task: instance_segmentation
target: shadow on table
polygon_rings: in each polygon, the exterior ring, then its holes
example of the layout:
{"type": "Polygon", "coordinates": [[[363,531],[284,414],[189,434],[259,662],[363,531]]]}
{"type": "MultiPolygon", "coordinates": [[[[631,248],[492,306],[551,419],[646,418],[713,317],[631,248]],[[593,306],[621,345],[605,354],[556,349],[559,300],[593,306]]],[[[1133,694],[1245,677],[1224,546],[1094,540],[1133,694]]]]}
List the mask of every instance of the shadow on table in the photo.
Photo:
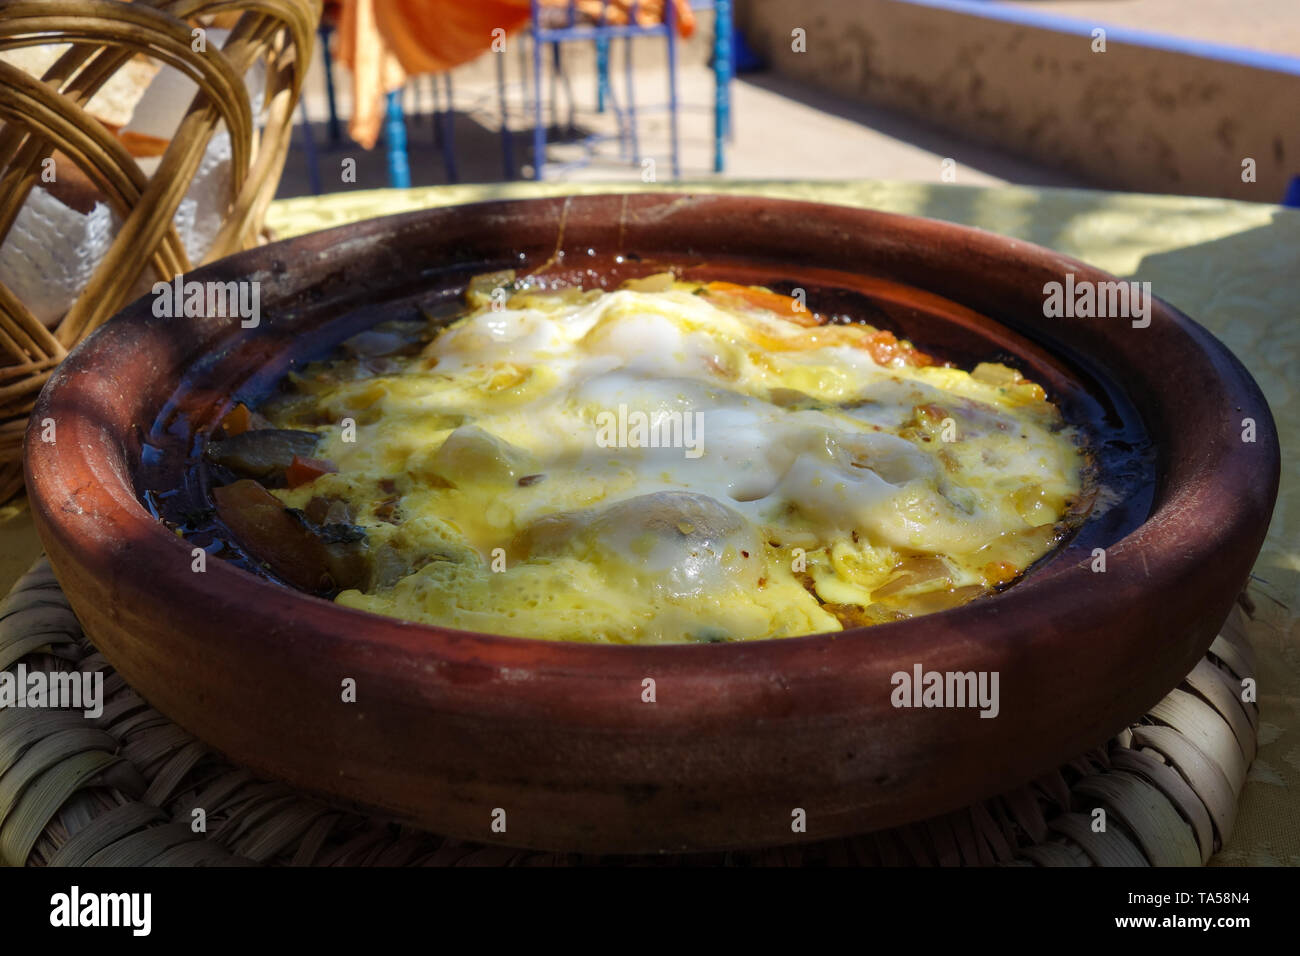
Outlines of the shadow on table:
{"type": "Polygon", "coordinates": [[[992,230],[1018,236],[1112,271],[1124,279],[1151,282],[1151,293],[1175,306],[1224,343],[1251,373],[1272,410],[1284,456],[1278,505],[1255,574],[1291,608],[1300,607],[1300,567],[1293,531],[1285,526],[1288,498],[1300,494],[1294,467],[1294,449],[1300,445],[1300,432],[1293,409],[1300,380],[1300,210],[1194,197],[1157,197],[1074,190],[1047,192],[948,188],[927,190],[916,214],[958,222],[982,222],[992,230]]]}

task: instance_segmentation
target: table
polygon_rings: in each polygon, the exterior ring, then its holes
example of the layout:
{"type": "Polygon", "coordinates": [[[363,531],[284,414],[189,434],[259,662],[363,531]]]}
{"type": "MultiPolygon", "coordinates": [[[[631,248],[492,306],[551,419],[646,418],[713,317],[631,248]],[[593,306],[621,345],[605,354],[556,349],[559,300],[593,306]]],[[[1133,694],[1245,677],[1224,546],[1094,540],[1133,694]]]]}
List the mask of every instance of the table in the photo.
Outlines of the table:
{"type": "MultiPolygon", "coordinates": [[[[1255,569],[1263,627],[1255,631],[1261,714],[1258,755],[1250,772],[1231,844],[1213,859],[1218,865],[1300,865],[1300,614],[1300,498],[1289,452],[1300,445],[1300,316],[1300,211],[1269,205],[1212,199],[1010,187],[989,188],[869,181],[844,182],[772,182],[675,184],[681,190],[754,193],[776,197],[855,205],[970,224],[1053,248],[1126,278],[1151,282],[1155,293],[1191,315],[1227,344],[1254,375],[1274,411],[1283,451],[1282,486],[1271,529],[1255,569]]],[[[378,215],[479,200],[626,191],[638,187],[626,185],[509,183],[357,192],[279,201],[270,206],[267,225],[281,238],[378,215]]],[[[0,594],[7,590],[41,550],[22,503],[0,510],[0,594]]]]}

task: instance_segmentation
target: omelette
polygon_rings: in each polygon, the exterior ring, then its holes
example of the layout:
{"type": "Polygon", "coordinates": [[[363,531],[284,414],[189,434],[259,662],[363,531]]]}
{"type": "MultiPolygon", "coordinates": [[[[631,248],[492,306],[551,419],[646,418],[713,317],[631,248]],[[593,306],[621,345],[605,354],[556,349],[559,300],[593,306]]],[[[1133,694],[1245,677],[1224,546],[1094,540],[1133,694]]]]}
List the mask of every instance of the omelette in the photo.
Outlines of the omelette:
{"type": "Polygon", "coordinates": [[[615,290],[540,287],[506,273],[475,279],[459,318],[444,327],[433,317],[422,331],[391,323],[348,340],[341,355],[293,372],[288,391],[232,424],[212,457],[233,477],[253,475],[260,480],[218,488],[218,509],[232,530],[269,526],[248,516],[281,510],[296,522],[265,547],[283,547],[298,526],[312,530],[331,572],[317,583],[344,606],[448,628],[541,639],[627,644],[726,642],[788,637],[877,624],[950,608],[1007,587],[1064,539],[1087,505],[1085,445],[1039,386],[1009,367],[986,362],[968,372],[937,361],[884,330],[816,314],[799,298],[726,282],[684,282],[668,274],[630,281],[615,290]],[[283,472],[256,475],[234,444],[257,434],[303,437],[283,472]]]}

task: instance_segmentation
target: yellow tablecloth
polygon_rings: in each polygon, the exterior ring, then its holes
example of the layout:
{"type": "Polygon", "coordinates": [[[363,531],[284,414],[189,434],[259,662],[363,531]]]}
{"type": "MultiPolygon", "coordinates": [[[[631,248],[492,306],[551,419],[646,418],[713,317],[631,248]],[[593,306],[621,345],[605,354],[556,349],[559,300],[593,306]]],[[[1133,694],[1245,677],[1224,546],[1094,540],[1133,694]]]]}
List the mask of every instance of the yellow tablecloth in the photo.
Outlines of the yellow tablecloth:
{"type": "MultiPolygon", "coordinates": [[[[1225,342],[1252,372],[1270,402],[1282,438],[1283,483],[1271,529],[1255,569],[1263,591],[1277,601],[1259,609],[1269,623],[1256,638],[1261,710],[1260,749],[1243,794],[1240,815],[1230,845],[1214,859],[1217,864],[1300,865],[1300,625],[1300,494],[1291,457],[1300,440],[1300,240],[1300,211],[1222,200],[1012,187],[986,188],[882,182],[753,182],[738,184],[677,185],[671,188],[750,193],[862,206],[970,224],[1053,248],[1127,278],[1150,281],[1156,294],[1187,312],[1225,342]]],[[[629,186],[513,183],[347,193],[274,202],[267,221],[278,236],[285,237],[377,215],[486,199],[629,190],[629,186]]],[[[0,516],[0,585],[4,591],[40,551],[21,505],[0,516]]]]}

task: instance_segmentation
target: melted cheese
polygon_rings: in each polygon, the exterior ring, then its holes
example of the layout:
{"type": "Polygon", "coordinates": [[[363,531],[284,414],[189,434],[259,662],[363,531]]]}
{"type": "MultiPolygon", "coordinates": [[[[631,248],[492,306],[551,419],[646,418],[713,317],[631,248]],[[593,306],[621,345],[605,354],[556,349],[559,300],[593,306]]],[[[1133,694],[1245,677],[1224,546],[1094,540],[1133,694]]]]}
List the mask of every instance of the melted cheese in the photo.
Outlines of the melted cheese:
{"type": "Polygon", "coordinates": [[[340,604],[448,627],[530,637],[615,642],[749,640],[831,631],[951,606],[1010,581],[1059,540],[1067,510],[1080,494],[1082,459],[1074,437],[1038,386],[999,366],[981,366],[974,375],[954,368],[878,359],[868,345],[874,330],[853,324],[806,327],[777,314],[673,282],[659,291],[517,293],[500,309],[484,304],[435,337],[421,356],[404,359],[392,375],[346,375],[335,364],[305,376],[316,415],[357,422],[353,441],[339,427],[325,429],[319,451],[340,469],[296,490],[276,492],[292,507],[320,494],[348,500],[374,551],[398,558],[396,579],[338,595],[340,604]],[[649,447],[652,435],[666,439],[668,447],[649,447]]]}

